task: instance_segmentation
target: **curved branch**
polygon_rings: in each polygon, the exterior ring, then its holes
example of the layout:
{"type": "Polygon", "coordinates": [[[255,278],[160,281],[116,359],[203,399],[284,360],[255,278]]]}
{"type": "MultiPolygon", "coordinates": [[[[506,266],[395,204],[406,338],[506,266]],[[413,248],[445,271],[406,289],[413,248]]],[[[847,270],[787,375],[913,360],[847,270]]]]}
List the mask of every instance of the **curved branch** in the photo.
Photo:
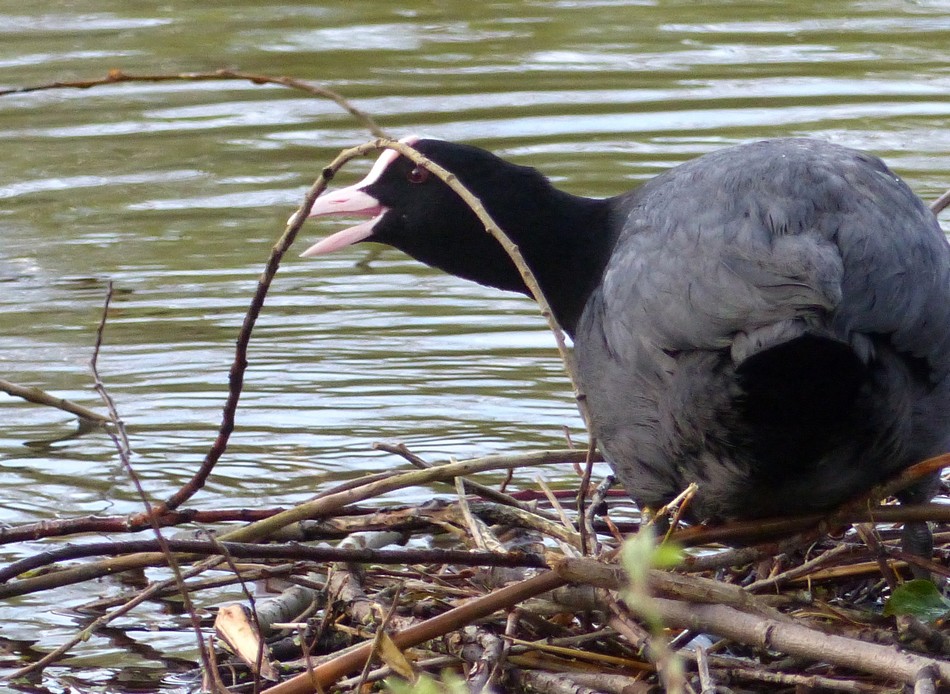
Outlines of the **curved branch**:
{"type": "Polygon", "coordinates": [[[518,247],[491,217],[479,199],[464,186],[453,173],[427,158],[407,143],[381,138],[374,143],[374,149],[392,149],[435,174],[463,200],[476,215],[487,231],[504,249],[511,259],[532,296],[535,300],[555,339],[559,353],[573,388],[577,406],[589,433],[590,429],[590,420],[586,403],[586,396],[580,387],[573,355],[567,348],[563,331],[556,319],[538,283],[523,257],[518,247]]]}

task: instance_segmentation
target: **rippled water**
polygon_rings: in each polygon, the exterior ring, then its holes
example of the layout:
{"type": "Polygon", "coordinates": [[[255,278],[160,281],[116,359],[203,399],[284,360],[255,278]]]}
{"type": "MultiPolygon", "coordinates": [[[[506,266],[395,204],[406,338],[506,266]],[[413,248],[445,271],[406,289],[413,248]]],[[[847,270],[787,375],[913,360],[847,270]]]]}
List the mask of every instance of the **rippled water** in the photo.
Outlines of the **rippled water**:
{"type": "MultiPolygon", "coordinates": [[[[663,1],[427,3],[419,2],[203,3],[50,2],[32,6],[0,0],[0,85],[17,86],[103,76],[111,67],[144,74],[210,70],[226,67],[301,78],[337,89],[396,135],[416,132],[474,143],[544,171],[571,192],[599,196],[617,193],[678,163],[732,143],[781,135],[812,135],[881,154],[927,201],[950,186],[950,3],[942,2],[704,3],[663,1]]],[[[108,280],[116,286],[99,368],[132,435],[137,470],[151,494],[162,499],[188,478],[212,441],[220,416],[235,337],[271,245],[315,174],[340,148],[368,140],[368,132],[335,105],[291,90],[242,82],[171,82],[50,91],[0,97],[0,377],[41,388],[100,410],[87,367],[108,280]]],[[[367,450],[375,440],[400,439],[431,458],[561,446],[564,425],[580,434],[579,421],[551,339],[531,302],[441,275],[389,250],[364,270],[354,266],[366,250],[354,249],[315,261],[286,258],[252,342],[247,383],[231,446],[193,507],[272,507],[300,501],[329,480],[392,467],[396,460],[367,450]]],[[[66,438],[76,427],[68,415],[0,395],[0,523],[19,523],[63,516],[136,512],[140,507],[105,435],[66,438]]],[[[5,610],[0,637],[37,640],[37,648],[53,648],[75,630],[76,620],[60,609],[92,598],[87,587],[12,601],[5,610]]],[[[119,665],[161,669],[148,654],[127,655],[124,646],[95,638],[79,650],[88,681],[108,682],[119,665]]],[[[142,635],[141,642],[192,658],[189,635],[142,635]]],[[[6,561],[32,553],[38,544],[0,547],[6,561]]],[[[336,226],[325,223],[305,227],[306,243],[336,226]]],[[[544,475],[556,481],[571,474],[549,469],[544,475]]]]}

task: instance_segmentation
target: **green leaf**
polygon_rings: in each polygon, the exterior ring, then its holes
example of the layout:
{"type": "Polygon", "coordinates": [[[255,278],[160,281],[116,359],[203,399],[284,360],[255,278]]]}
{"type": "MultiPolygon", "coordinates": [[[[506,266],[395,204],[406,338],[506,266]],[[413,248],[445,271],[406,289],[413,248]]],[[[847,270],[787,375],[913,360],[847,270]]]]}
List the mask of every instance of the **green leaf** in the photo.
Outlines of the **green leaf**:
{"type": "Polygon", "coordinates": [[[682,547],[672,542],[666,542],[656,547],[651,559],[653,567],[659,569],[669,569],[674,568],[682,564],[684,555],[682,547]]]}
{"type": "Polygon", "coordinates": [[[621,551],[621,562],[634,581],[649,569],[653,568],[666,569],[675,567],[682,563],[683,555],[683,549],[674,543],[664,543],[657,545],[655,535],[651,526],[645,526],[632,538],[627,540],[624,544],[621,551]]]}
{"type": "Polygon", "coordinates": [[[884,616],[912,615],[928,622],[934,622],[950,615],[950,601],[942,595],[934,584],[927,580],[918,579],[909,581],[896,588],[886,603],[883,612],[884,616]]]}
{"type": "Polygon", "coordinates": [[[413,683],[395,677],[387,678],[384,683],[387,691],[393,694],[467,694],[468,690],[465,680],[450,670],[445,670],[439,680],[427,674],[423,674],[413,683]]]}

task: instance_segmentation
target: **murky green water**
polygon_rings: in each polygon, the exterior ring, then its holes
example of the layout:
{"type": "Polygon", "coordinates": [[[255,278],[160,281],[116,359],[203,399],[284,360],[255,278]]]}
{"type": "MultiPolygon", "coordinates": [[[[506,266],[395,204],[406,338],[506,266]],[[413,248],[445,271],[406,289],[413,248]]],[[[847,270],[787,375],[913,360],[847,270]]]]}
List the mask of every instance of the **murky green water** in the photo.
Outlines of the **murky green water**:
{"type": "MultiPolygon", "coordinates": [[[[733,143],[781,135],[811,135],[870,150],[884,157],[928,201],[950,186],[950,13],[949,2],[599,2],[286,2],[200,3],[50,2],[31,5],[0,0],[0,85],[15,86],[102,76],[112,67],[143,74],[211,70],[224,67],[302,78],[337,89],[398,136],[413,132],[474,143],[543,170],[572,193],[615,194],[683,160],[733,143]]],[[[225,395],[232,345],[270,247],[315,174],[340,148],[368,140],[368,132],[335,105],[290,90],[241,82],[172,82],[42,92],[0,98],[0,378],[39,387],[101,410],[87,367],[108,279],[117,287],[99,367],[132,436],[137,470],[149,492],[162,499],[188,479],[214,437],[225,395]]],[[[255,334],[237,432],[195,508],[266,507],[297,502],[329,480],[392,467],[395,459],[367,450],[373,441],[399,439],[432,458],[561,446],[564,425],[579,433],[579,422],[550,337],[531,302],[438,274],[390,250],[365,270],[353,266],[365,251],[354,249],[315,261],[286,259],[255,334]]],[[[0,522],[11,524],[65,516],[137,512],[139,505],[105,435],[59,440],[75,429],[69,416],[0,395],[0,522]]],[[[56,646],[75,630],[78,621],[60,610],[91,598],[88,586],[12,602],[3,609],[0,638],[35,640],[39,650],[56,646]]],[[[107,684],[122,665],[163,672],[153,653],[130,654],[120,643],[97,637],[78,650],[84,681],[107,684]]],[[[132,633],[140,643],[189,658],[194,654],[188,634],[132,633]]],[[[35,544],[0,547],[0,559],[9,560],[37,551],[35,544]]],[[[308,225],[300,247],[335,227],[308,225]]],[[[555,481],[570,476],[551,469],[543,474],[555,481]]]]}

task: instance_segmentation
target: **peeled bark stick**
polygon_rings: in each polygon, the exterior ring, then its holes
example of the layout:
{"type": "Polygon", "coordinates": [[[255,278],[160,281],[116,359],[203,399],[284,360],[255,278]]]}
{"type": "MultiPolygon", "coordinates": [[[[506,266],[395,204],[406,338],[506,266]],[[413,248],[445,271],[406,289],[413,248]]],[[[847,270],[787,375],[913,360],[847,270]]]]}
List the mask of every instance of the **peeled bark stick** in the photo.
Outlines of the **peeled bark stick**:
{"type": "Polygon", "coordinates": [[[68,400],[54,396],[36,387],[30,386],[23,386],[4,380],[0,379],[0,390],[12,396],[18,397],[33,403],[52,407],[63,411],[89,422],[104,425],[112,422],[110,417],[103,415],[83,406],[68,400]]]}
{"type": "MultiPolygon", "coordinates": [[[[403,631],[394,633],[391,638],[398,648],[405,649],[440,636],[489,615],[495,611],[508,608],[526,599],[562,586],[567,582],[553,572],[546,572],[525,581],[501,589],[430,619],[403,631]]],[[[367,642],[363,646],[266,690],[267,694],[306,694],[325,689],[342,677],[361,668],[372,654],[373,642],[367,642]]]]}
{"type": "MultiPolygon", "coordinates": [[[[896,650],[892,647],[868,643],[854,639],[829,634],[797,624],[782,623],[750,614],[722,605],[688,603],[662,598],[652,598],[653,606],[667,627],[711,633],[749,645],[848,668],[913,685],[922,670],[929,670],[939,675],[941,686],[950,686],[950,661],[934,659],[896,650]]],[[[635,612],[636,606],[627,605],[635,612]]]]}
{"type": "MultiPolygon", "coordinates": [[[[649,571],[649,588],[651,592],[697,603],[725,604],[776,622],[794,623],[792,618],[765,604],[757,597],[734,585],[697,576],[679,574],[654,569],[649,571]]],[[[617,565],[611,565],[585,558],[565,558],[554,562],[554,571],[568,582],[586,584],[613,590],[622,588],[630,584],[626,570],[617,565]]]]}

